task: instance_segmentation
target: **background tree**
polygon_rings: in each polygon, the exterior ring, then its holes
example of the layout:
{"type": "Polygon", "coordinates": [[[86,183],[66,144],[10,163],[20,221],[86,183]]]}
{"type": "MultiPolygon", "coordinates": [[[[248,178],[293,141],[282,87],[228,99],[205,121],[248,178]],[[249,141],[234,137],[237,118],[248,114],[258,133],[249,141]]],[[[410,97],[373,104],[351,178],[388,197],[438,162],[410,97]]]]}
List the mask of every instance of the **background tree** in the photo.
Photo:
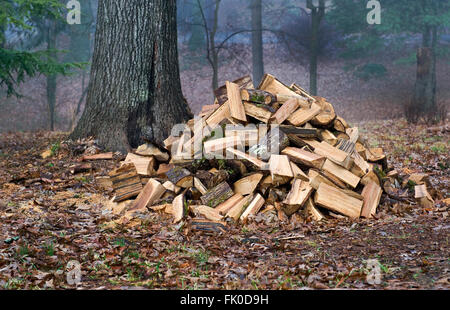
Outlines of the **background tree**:
{"type": "Polygon", "coordinates": [[[94,50],[86,107],[77,126],[70,137],[75,139],[94,135],[105,149],[125,152],[133,147],[137,147],[145,138],[159,144],[169,135],[173,125],[185,121],[192,116],[188,106],[182,94],[179,72],[177,44],[176,0],[133,0],[113,2],[106,0],[100,0],[98,5],[97,22],[94,50]]]}
{"type": "Polygon", "coordinates": [[[311,12],[311,23],[310,46],[310,60],[309,64],[310,86],[310,95],[317,95],[317,64],[319,45],[319,31],[321,23],[325,15],[325,0],[319,0],[318,5],[314,5],[312,0],[307,0],[307,7],[311,12]]]}
{"type": "Polygon", "coordinates": [[[264,73],[263,50],[262,24],[262,0],[252,0],[250,8],[251,8],[251,13],[252,31],[251,35],[252,39],[252,52],[253,74],[253,80],[255,85],[258,85],[261,80],[264,73]]]}

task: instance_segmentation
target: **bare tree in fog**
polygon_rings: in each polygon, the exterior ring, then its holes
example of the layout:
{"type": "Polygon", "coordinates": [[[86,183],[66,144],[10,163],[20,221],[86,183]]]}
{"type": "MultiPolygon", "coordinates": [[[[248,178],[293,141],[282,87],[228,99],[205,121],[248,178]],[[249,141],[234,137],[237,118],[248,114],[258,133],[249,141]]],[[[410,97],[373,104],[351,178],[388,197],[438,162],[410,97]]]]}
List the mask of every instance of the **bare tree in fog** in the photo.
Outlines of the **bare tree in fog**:
{"type": "Polygon", "coordinates": [[[264,73],[263,51],[262,22],[262,0],[252,0],[250,8],[251,8],[252,35],[252,53],[253,75],[253,81],[257,86],[261,80],[264,73]]]}

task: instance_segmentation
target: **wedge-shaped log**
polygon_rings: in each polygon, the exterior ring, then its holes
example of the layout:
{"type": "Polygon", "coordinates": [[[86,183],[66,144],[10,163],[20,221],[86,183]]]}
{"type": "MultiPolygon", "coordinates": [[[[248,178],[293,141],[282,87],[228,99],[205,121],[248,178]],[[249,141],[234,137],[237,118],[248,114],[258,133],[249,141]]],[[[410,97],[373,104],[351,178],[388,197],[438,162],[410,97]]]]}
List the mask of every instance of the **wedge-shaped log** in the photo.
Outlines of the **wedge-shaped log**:
{"type": "Polygon", "coordinates": [[[231,115],[228,101],[226,101],[207,118],[205,122],[211,129],[215,128],[225,120],[231,117],[231,115]]]}
{"type": "Polygon", "coordinates": [[[134,203],[130,208],[129,211],[140,210],[144,209],[151,206],[155,200],[159,199],[166,191],[166,188],[160,183],[154,179],[150,179],[138,196],[134,203]]]}
{"type": "Polygon", "coordinates": [[[171,212],[174,218],[174,223],[178,223],[179,222],[183,219],[184,215],[184,194],[181,194],[177,196],[173,199],[171,212]]]}
{"type": "Polygon", "coordinates": [[[272,112],[270,111],[268,106],[260,105],[250,102],[244,102],[243,104],[245,112],[245,114],[267,124],[272,116],[272,112]]]}
{"type": "Polygon", "coordinates": [[[357,199],[362,200],[363,200],[363,196],[358,193],[349,189],[347,189],[345,183],[340,182],[340,184],[336,184],[336,178],[332,179],[328,176],[332,174],[326,175],[322,173],[324,172],[319,172],[313,169],[310,169],[308,176],[310,179],[310,185],[316,190],[318,189],[319,185],[323,182],[328,185],[336,188],[340,190],[346,194],[357,199]]]}
{"type": "Polygon", "coordinates": [[[264,90],[273,94],[287,95],[294,96],[299,95],[293,91],[287,86],[281,82],[272,75],[268,74],[264,74],[263,78],[258,87],[258,89],[263,90],[264,90]]]}
{"type": "Polygon", "coordinates": [[[293,174],[291,166],[289,161],[289,157],[286,155],[271,155],[269,162],[269,168],[272,176],[275,175],[289,177],[293,178],[293,174]]]}
{"type": "Polygon", "coordinates": [[[296,212],[299,208],[303,206],[312,193],[313,189],[308,182],[303,181],[299,179],[295,179],[291,188],[291,190],[284,201],[283,211],[289,216],[296,212]]]}
{"type": "Polygon", "coordinates": [[[160,162],[165,162],[169,160],[169,154],[165,152],[163,152],[158,148],[150,143],[146,143],[138,147],[135,153],[138,155],[145,156],[153,156],[157,160],[160,162]]]}
{"type": "Polygon", "coordinates": [[[204,217],[209,220],[215,221],[219,221],[222,220],[223,216],[215,209],[204,205],[192,205],[194,206],[190,206],[191,211],[196,215],[200,215],[204,217]]]}
{"type": "Polygon", "coordinates": [[[214,209],[222,215],[224,215],[236,205],[240,200],[244,198],[242,194],[237,193],[216,207],[214,209]]]}
{"type": "Polygon", "coordinates": [[[249,155],[241,151],[230,148],[227,148],[227,152],[228,152],[235,155],[238,159],[244,160],[250,163],[254,166],[261,170],[265,169],[267,164],[264,162],[255,157],[249,155]]]}
{"type": "Polygon", "coordinates": [[[374,182],[369,182],[363,189],[362,193],[363,199],[363,205],[361,213],[361,217],[370,218],[377,213],[376,212],[377,207],[379,204],[382,193],[382,191],[381,187],[374,182]]]}
{"type": "Polygon", "coordinates": [[[432,207],[434,203],[434,201],[431,196],[428,192],[427,189],[426,184],[415,185],[415,197],[421,206],[428,208],[432,207]]]}
{"type": "Polygon", "coordinates": [[[297,166],[294,162],[290,161],[290,165],[293,173],[294,178],[303,180],[308,182],[309,180],[308,176],[297,166]]]}
{"type": "Polygon", "coordinates": [[[310,197],[307,202],[306,205],[306,213],[309,217],[310,215],[312,219],[316,221],[321,221],[323,218],[324,220],[324,215],[318,209],[314,204],[314,201],[312,197],[310,197]]]}
{"type": "Polygon", "coordinates": [[[349,154],[336,148],[324,141],[320,142],[313,140],[304,140],[308,145],[314,148],[314,153],[321,155],[326,157],[332,161],[348,170],[352,167],[353,161],[349,154]]]}
{"type": "Polygon", "coordinates": [[[256,195],[240,217],[240,221],[244,223],[248,220],[248,217],[252,215],[256,215],[264,204],[265,200],[264,199],[260,194],[256,194],[256,195]]]}
{"type": "Polygon", "coordinates": [[[251,200],[252,200],[253,196],[251,195],[247,196],[246,196],[243,198],[238,202],[226,213],[226,217],[231,218],[235,221],[237,222],[245,209],[248,205],[251,200]]]}
{"type": "Polygon", "coordinates": [[[191,173],[187,169],[179,167],[176,166],[167,172],[166,173],[167,176],[170,181],[177,186],[184,188],[188,188],[193,186],[193,177],[191,173]]]}
{"type": "Polygon", "coordinates": [[[242,144],[240,137],[236,136],[232,136],[228,137],[222,138],[206,141],[204,144],[204,151],[207,153],[217,153],[215,152],[223,153],[223,149],[224,150],[228,148],[234,148],[243,149],[244,147],[242,144]]]}
{"type": "Polygon", "coordinates": [[[320,97],[316,97],[316,103],[320,106],[321,110],[320,113],[311,120],[311,123],[316,126],[327,126],[333,122],[336,117],[335,111],[332,105],[325,100],[325,98],[320,97]]]}
{"type": "Polygon", "coordinates": [[[174,192],[176,194],[177,194],[181,191],[181,187],[179,187],[174,184],[170,181],[166,181],[163,185],[166,189],[167,190],[174,192]]]}
{"type": "Polygon", "coordinates": [[[324,183],[321,183],[315,195],[314,200],[315,204],[319,205],[332,211],[340,213],[347,216],[351,218],[357,218],[360,216],[363,203],[363,201],[350,196],[346,194],[342,191],[334,187],[328,185],[324,183]]]}
{"type": "Polygon", "coordinates": [[[292,147],[287,147],[280,153],[288,156],[291,161],[310,167],[321,169],[325,161],[325,156],[323,156],[306,151],[298,148],[292,147]]]}
{"type": "Polygon", "coordinates": [[[296,111],[287,118],[287,122],[295,126],[299,126],[303,125],[312,119],[317,115],[319,114],[321,110],[319,106],[315,104],[312,104],[311,108],[307,109],[308,108],[301,108],[296,111]]]}
{"type": "Polygon", "coordinates": [[[281,131],[288,135],[294,135],[300,138],[313,138],[317,137],[318,133],[317,129],[315,128],[304,128],[298,127],[291,125],[280,125],[279,127],[281,131]]]}
{"type": "Polygon", "coordinates": [[[344,168],[334,163],[328,159],[327,159],[324,164],[322,168],[324,171],[329,173],[337,178],[341,181],[347,184],[353,188],[356,188],[360,181],[360,178],[344,168]]]}
{"type": "MultiPolygon", "coordinates": [[[[217,103],[221,105],[225,103],[228,99],[227,93],[227,89],[226,84],[218,88],[218,89],[214,90],[214,94],[217,100],[217,103]]],[[[239,85],[240,89],[248,88],[253,90],[254,86],[251,77],[248,75],[233,81],[233,83],[239,85]]]]}
{"type": "Polygon", "coordinates": [[[290,88],[298,94],[304,97],[313,102],[317,101],[316,100],[316,99],[307,93],[307,91],[298,85],[294,83],[292,84],[291,84],[290,88]]]}
{"type": "Polygon", "coordinates": [[[234,193],[230,187],[227,182],[223,182],[211,189],[204,195],[200,198],[203,204],[213,208],[225,201],[234,195],[234,193]]]}
{"type": "Polygon", "coordinates": [[[349,128],[349,126],[347,122],[341,117],[337,116],[333,123],[333,126],[335,130],[341,132],[345,133],[347,128],[349,128]]]}
{"type": "Polygon", "coordinates": [[[298,109],[299,105],[298,101],[295,99],[290,99],[281,106],[271,118],[271,122],[278,124],[282,124],[292,113],[298,109]]]}
{"type": "Polygon", "coordinates": [[[319,139],[326,142],[331,145],[335,147],[338,142],[338,140],[336,137],[333,133],[326,129],[319,131],[319,139]]]}
{"type": "Polygon", "coordinates": [[[122,166],[110,172],[109,174],[115,195],[114,201],[117,202],[121,201],[137,196],[141,191],[143,187],[135,166],[133,163],[129,163],[122,166]]]}
{"type": "Polygon", "coordinates": [[[207,189],[203,184],[200,179],[199,179],[196,177],[194,177],[194,187],[203,195],[205,195],[207,191],[207,189]]]}
{"type": "Polygon", "coordinates": [[[227,81],[226,84],[228,101],[230,110],[230,113],[233,118],[240,121],[246,122],[247,120],[240,92],[239,84],[238,86],[237,84],[227,81]]]}
{"type": "Polygon", "coordinates": [[[263,173],[253,173],[235,182],[233,186],[234,188],[234,192],[243,195],[248,195],[254,192],[256,188],[261,180],[263,176],[263,173]]]}
{"type": "Polygon", "coordinates": [[[142,156],[131,153],[128,153],[127,157],[125,159],[124,163],[133,163],[135,166],[138,173],[138,174],[146,176],[151,176],[155,174],[155,160],[153,156],[148,157],[146,156],[142,156]]]}

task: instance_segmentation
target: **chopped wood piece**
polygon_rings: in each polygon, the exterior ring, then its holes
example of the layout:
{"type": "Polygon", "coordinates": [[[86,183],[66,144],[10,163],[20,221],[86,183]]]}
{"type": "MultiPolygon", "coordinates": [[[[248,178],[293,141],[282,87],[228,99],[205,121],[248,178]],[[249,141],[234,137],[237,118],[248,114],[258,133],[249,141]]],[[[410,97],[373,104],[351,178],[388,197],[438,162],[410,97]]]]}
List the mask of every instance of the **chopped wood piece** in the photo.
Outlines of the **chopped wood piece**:
{"type": "Polygon", "coordinates": [[[364,175],[365,176],[361,178],[361,184],[366,185],[370,182],[372,181],[376,183],[378,185],[380,185],[380,181],[377,175],[373,169],[370,165],[369,172],[364,175]]]}
{"type": "Polygon", "coordinates": [[[163,185],[166,189],[175,193],[176,194],[177,194],[181,191],[181,187],[179,187],[174,184],[170,181],[166,181],[163,185]]]}
{"type": "Polygon", "coordinates": [[[339,138],[336,144],[336,148],[337,148],[347,153],[347,154],[351,154],[354,152],[355,148],[355,143],[351,142],[349,139],[345,139],[339,138]]]}
{"type": "Polygon", "coordinates": [[[377,162],[385,159],[386,156],[385,155],[382,148],[369,148],[371,149],[366,149],[366,156],[368,161],[373,162],[377,162]]]}
{"type": "Polygon", "coordinates": [[[272,175],[284,176],[289,177],[293,177],[293,175],[288,156],[284,155],[271,155],[269,162],[269,168],[272,175]]]}
{"type": "Polygon", "coordinates": [[[135,166],[138,173],[139,174],[145,176],[151,176],[155,174],[155,161],[154,157],[149,157],[137,155],[132,153],[128,153],[127,157],[125,159],[124,163],[133,163],[135,166]]]}
{"type": "Polygon", "coordinates": [[[231,116],[230,112],[229,103],[230,102],[226,101],[207,118],[205,122],[212,129],[213,129],[219,125],[223,121],[231,116]]]}
{"type": "Polygon", "coordinates": [[[283,222],[287,222],[289,219],[287,215],[285,213],[282,208],[282,204],[278,202],[275,202],[274,206],[277,212],[277,214],[279,221],[283,222]]]}
{"type": "Polygon", "coordinates": [[[318,210],[314,204],[313,198],[311,197],[310,197],[307,202],[306,205],[306,211],[307,215],[311,216],[312,219],[316,221],[321,221],[323,218],[324,220],[324,215],[318,210]]]}
{"type": "Polygon", "coordinates": [[[179,194],[181,195],[176,196],[173,201],[172,206],[171,212],[174,217],[174,223],[178,223],[179,222],[183,219],[184,213],[184,194],[179,194]]]}
{"type": "Polygon", "coordinates": [[[295,179],[293,184],[291,190],[286,198],[283,202],[285,205],[283,208],[284,212],[289,216],[296,212],[299,208],[303,206],[312,193],[314,189],[308,184],[310,183],[297,179],[295,179]]]}
{"type": "Polygon", "coordinates": [[[69,167],[70,171],[71,174],[75,174],[92,170],[93,168],[92,164],[90,163],[85,163],[83,164],[78,164],[72,165],[69,167]]]}
{"type": "Polygon", "coordinates": [[[305,98],[300,95],[289,95],[277,94],[276,96],[276,100],[277,104],[284,104],[288,101],[290,100],[294,100],[297,103],[298,107],[308,109],[312,106],[311,105],[308,101],[309,100],[305,98]]]}
{"type": "Polygon", "coordinates": [[[228,148],[237,148],[241,150],[244,148],[241,141],[240,137],[236,136],[230,136],[232,137],[228,137],[211,140],[205,142],[204,145],[204,151],[209,154],[210,153],[220,153],[220,150],[223,155],[223,150],[227,149],[228,148]]]}
{"type": "Polygon", "coordinates": [[[113,159],[113,153],[111,152],[107,152],[109,153],[103,153],[91,155],[84,155],[82,158],[83,161],[94,160],[109,160],[113,159]]]}
{"type": "Polygon", "coordinates": [[[349,128],[349,126],[347,122],[341,117],[337,116],[335,120],[334,121],[333,126],[335,130],[341,132],[345,133],[347,128],[349,128]]]}
{"type": "Polygon", "coordinates": [[[249,175],[239,180],[234,183],[234,192],[243,195],[247,195],[253,193],[256,188],[264,175],[261,173],[255,173],[250,175],[249,175]]]}
{"type": "Polygon", "coordinates": [[[265,200],[264,199],[260,194],[256,194],[256,195],[248,206],[245,210],[240,217],[240,221],[244,223],[248,220],[248,217],[252,215],[256,215],[260,209],[264,204],[265,200]]]}
{"type": "Polygon", "coordinates": [[[226,223],[222,221],[216,221],[201,219],[197,219],[197,218],[192,220],[191,224],[191,228],[194,230],[204,231],[211,232],[225,232],[227,231],[226,227],[226,223]]]}
{"type": "Polygon", "coordinates": [[[166,149],[166,150],[170,151],[172,150],[172,146],[177,145],[179,140],[180,140],[180,137],[169,136],[166,140],[163,141],[164,146],[166,149]]]}
{"type": "Polygon", "coordinates": [[[343,182],[354,188],[359,184],[360,178],[342,167],[334,163],[328,159],[327,159],[324,164],[322,168],[325,172],[329,172],[332,175],[336,177],[343,182]]]}
{"type": "Polygon", "coordinates": [[[257,167],[260,171],[261,170],[265,169],[266,165],[266,163],[260,160],[255,157],[249,155],[241,151],[229,148],[227,148],[227,152],[234,154],[238,159],[241,159],[246,161],[257,167]]]}
{"type": "Polygon", "coordinates": [[[317,104],[313,104],[310,109],[302,108],[299,109],[287,118],[287,122],[288,122],[293,125],[298,126],[304,125],[304,124],[312,119],[319,114],[321,110],[319,106],[317,104]]]}
{"type": "Polygon", "coordinates": [[[166,188],[157,181],[153,179],[150,179],[138,196],[137,198],[129,210],[130,211],[145,209],[146,207],[150,207],[154,201],[158,199],[163,195],[166,190],[166,188]]]}
{"type": "Polygon", "coordinates": [[[256,104],[249,102],[245,102],[243,103],[245,114],[267,124],[272,116],[272,112],[270,111],[268,106],[265,106],[261,104],[256,104]]]}
{"type": "Polygon", "coordinates": [[[200,215],[204,217],[209,220],[218,221],[222,221],[223,217],[216,209],[203,205],[193,205],[195,206],[190,206],[190,208],[195,215],[200,215]]]}
{"type": "Polygon", "coordinates": [[[326,130],[320,130],[318,135],[320,139],[320,140],[324,141],[333,146],[335,146],[338,142],[338,140],[334,134],[328,130],[324,129],[326,130]]]}
{"type": "Polygon", "coordinates": [[[135,153],[138,155],[145,156],[154,156],[157,160],[161,162],[165,162],[169,160],[169,154],[165,152],[163,152],[158,148],[150,143],[146,143],[138,147],[135,153]]]}
{"type": "Polygon", "coordinates": [[[175,167],[170,170],[170,171],[166,172],[166,174],[168,178],[171,182],[177,186],[184,188],[188,188],[193,186],[193,177],[189,171],[187,169],[179,167],[175,167]]]}
{"type": "Polygon", "coordinates": [[[308,176],[294,163],[291,161],[290,160],[290,164],[293,174],[294,178],[303,180],[308,182],[309,180],[308,176]]]}
{"type": "Polygon", "coordinates": [[[292,113],[298,109],[299,105],[296,99],[290,99],[281,106],[277,111],[271,118],[271,122],[278,124],[282,124],[292,113]]]}
{"type": "Polygon", "coordinates": [[[261,139],[260,139],[259,143],[249,148],[248,152],[252,156],[254,156],[264,160],[268,160],[272,154],[278,154],[285,148],[289,145],[289,139],[286,134],[285,134],[276,127],[274,127],[261,139]]]}
{"type": "Polygon", "coordinates": [[[369,218],[374,217],[372,216],[376,214],[376,210],[381,198],[382,191],[381,187],[374,182],[370,182],[363,188],[362,195],[364,200],[363,201],[363,205],[362,209],[361,214],[362,217],[369,218]]]}
{"type": "Polygon", "coordinates": [[[279,127],[281,131],[288,135],[294,135],[300,138],[313,138],[317,137],[318,133],[317,129],[313,128],[309,129],[310,128],[303,128],[290,125],[280,125],[279,127]]]}
{"type": "Polygon", "coordinates": [[[355,150],[352,155],[352,157],[354,160],[354,164],[351,170],[351,172],[360,177],[364,177],[370,170],[370,166],[355,150]]]}
{"type": "Polygon", "coordinates": [[[332,105],[325,100],[327,99],[320,97],[315,97],[316,99],[316,104],[318,104],[319,105],[321,109],[320,113],[311,120],[311,124],[318,126],[327,126],[333,122],[336,117],[335,111],[332,105]]]}
{"type": "Polygon", "coordinates": [[[252,198],[252,195],[248,195],[250,196],[246,196],[243,198],[238,202],[227,212],[226,217],[231,218],[235,221],[238,221],[241,215],[245,209],[248,205],[252,198]]]}
{"type": "Polygon", "coordinates": [[[241,92],[241,96],[242,100],[247,101],[264,104],[268,105],[276,101],[276,97],[272,94],[268,92],[262,90],[252,89],[242,89],[241,92]]]}
{"type": "Polygon", "coordinates": [[[357,218],[360,216],[362,207],[363,205],[363,201],[350,196],[346,194],[342,191],[334,187],[328,185],[324,183],[321,183],[315,195],[314,200],[315,204],[319,205],[332,211],[338,212],[347,216],[351,218],[357,218]]]}
{"type": "Polygon", "coordinates": [[[422,184],[420,185],[416,185],[415,188],[415,197],[418,201],[421,206],[428,208],[432,207],[434,203],[434,201],[431,196],[428,192],[427,189],[426,184],[422,184]]]}
{"type": "Polygon", "coordinates": [[[281,82],[272,75],[268,74],[265,74],[262,79],[257,89],[264,90],[273,94],[287,95],[294,96],[299,95],[296,93],[287,86],[281,82]]]}
{"type": "Polygon", "coordinates": [[[227,81],[226,84],[228,101],[229,105],[230,112],[232,117],[240,121],[246,122],[247,120],[243,103],[242,102],[239,85],[227,81]]]}
{"type": "Polygon", "coordinates": [[[292,147],[287,147],[281,152],[283,155],[287,155],[291,161],[310,167],[314,167],[320,169],[321,169],[324,163],[326,158],[323,156],[306,151],[303,150],[298,148],[292,147]]]}
{"type": "Polygon", "coordinates": [[[409,176],[408,181],[411,181],[415,183],[413,184],[419,185],[424,184],[428,184],[429,182],[428,175],[423,173],[414,173],[409,176]]]}
{"type": "Polygon", "coordinates": [[[242,199],[244,198],[242,194],[237,193],[216,207],[214,209],[222,215],[224,215],[232,208],[242,199]]]}
{"type": "MultiPolygon", "coordinates": [[[[225,103],[228,100],[227,91],[226,85],[222,85],[222,86],[215,90],[214,89],[214,94],[217,100],[217,103],[221,105],[225,103]]],[[[235,84],[239,85],[240,89],[246,88],[253,89],[254,87],[251,77],[249,75],[242,77],[232,82],[235,84]]]]}
{"type": "Polygon", "coordinates": [[[117,202],[121,201],[137,196],[143,188],[140,178],[137,172],[134,164],[130,163],[131,164],[126,164],[110,172],[109,174],[112,184],[113,189],[115,192],[115,197],[114,201],[117,202]]]}
{"type": "Polygon", "coordinates": [[[358,141],[359,137],[359,129],[356,127],[352,127],[354,128],[348,128],[347,127],[346,132],[349,137],[350,142],[355,143],[358,141]]]}
{"type": "Polygon", "coordinates": [[[203,184],[200,179],[199,179],[196,177],[194,177],[194,187],[203,195],[205,195],[207,191],[207,189],[203,184]]]}
{"type": "Polygon", "coordinates": [[[311,101],[314,102],[316,101],[316,99],[308,94],[305,89],[304,89],[298,85],[294,83],[292,84],[291,84],[290,88],[298,94],[304,97],[305,97],[311,101]]]}
{"type": "Polygon", "coordinates": [[[172,164],[160,164],[158,170],[157,169],[156,175],[160,177],[165,177],[167,172],[174,168],[174,165],[172,164]]]}
{"type": "Polygon", "coordinates": [[[211,189],[205,194],[201,197],[201,200],[203,204],[213,208],[225,201],[234,195],[234,193],[230,187],[227,182],[223,182],[211,189]]]}
{"type": "Polygon", "coordinates": [[[321,155],[326,157],[335,163],[343,167],[348,170],[352,167],[353,161],[349,154],[346,153],[331,145],[324,141],[320,142],[320,143],[314,140],[304,140],[307,144],[314,148],[314,153],[321,155]]]}

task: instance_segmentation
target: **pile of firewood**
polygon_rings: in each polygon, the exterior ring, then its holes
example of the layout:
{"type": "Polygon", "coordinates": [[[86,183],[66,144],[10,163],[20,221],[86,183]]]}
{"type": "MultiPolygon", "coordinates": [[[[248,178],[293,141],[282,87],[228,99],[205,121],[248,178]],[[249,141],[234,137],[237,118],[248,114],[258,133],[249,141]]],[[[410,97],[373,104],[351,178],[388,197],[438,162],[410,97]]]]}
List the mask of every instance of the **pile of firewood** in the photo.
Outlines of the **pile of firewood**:
{"type": "Polygon", "coordinates": [[[333,106],[323,98],[310,96],[305,90],[295,84],[287,86],[268,73],[256,89],[248,76],[226,84],[215,91],[215,104],[204,106],[198,117],[187,122],[185,130],[164,140],[165,151],[151,144],[144,144],[128,155],[120,168],[111,171],[110,178],[115,195],[114,200],[118,202],[137,197],[128,207],[127,212],[154,210],[164,211],[173,215],[175,223],[191,215],[200,219],[197,224],[217,223],[224,224],[228,221],[245,222],[259,214],[273,214],[283,221],[295,213],[317,220],[330,216],[337,217],[344,216],[355,219],[361,217],[369,218],[375,216],[383,190],[380,184],[380,174],[387,172],[387,161],[382,149],[369,147],[358,131],[335,113],[333,106]]]}

